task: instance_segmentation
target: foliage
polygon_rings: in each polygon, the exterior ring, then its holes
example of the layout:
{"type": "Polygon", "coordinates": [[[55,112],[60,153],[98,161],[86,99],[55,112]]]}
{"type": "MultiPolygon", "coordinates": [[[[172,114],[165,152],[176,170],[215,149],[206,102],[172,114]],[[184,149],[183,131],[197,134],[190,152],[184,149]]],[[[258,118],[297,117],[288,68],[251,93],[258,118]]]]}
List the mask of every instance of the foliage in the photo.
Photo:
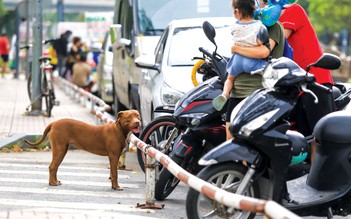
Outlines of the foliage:
{"type": "Polygon", "coordinates": [[[318,35],[328,32],[330,33],[335,32],[340,32],[344,27],[351,33],[351,23],[349,22],[351,14],[351,7],[350,0],[307,0],[309,4],[308,5],[308,14],[311,21],[318,35]]]}
{"type": "MultiPolygon", "coordinates": [[[[38,151],[46,151],[50,149],[50,143],[46,140],[42,143],[36,146],[30,146],[26,144],[23,140],[19,140],[19,141],[12,143],[9,144],[5,146],[0,149],[0,152],[7,152],[5,153],[12,152],[16,152],[29,151],[33,152],[38,151]]],[[[41,136],[35,136],[30,139],[27,140],[30,140],[32,142],[36,142],[40,140],[41,138],[41,136]]]]}
{"type": "Polygon", "coordinates": [[[0,28],[2,27],[5,22],[6,18],[5,20],[5,17],[7,13],[7,9],[4,7],[3,0],[0,0],[0,28]]]}
{"type": "Polygon", "coordinates": [[[7,11],[3,4],[3,0],[0,0],[0,18],[2,18],[6,15],[7,11]]]}

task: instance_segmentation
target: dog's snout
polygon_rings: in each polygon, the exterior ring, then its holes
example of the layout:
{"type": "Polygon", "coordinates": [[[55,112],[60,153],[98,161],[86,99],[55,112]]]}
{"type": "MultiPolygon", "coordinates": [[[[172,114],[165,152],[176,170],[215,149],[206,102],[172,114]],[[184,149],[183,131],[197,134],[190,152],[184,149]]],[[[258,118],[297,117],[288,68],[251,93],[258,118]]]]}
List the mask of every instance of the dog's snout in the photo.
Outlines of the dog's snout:
{"type": "Polygon", "coordinates": [[[135,123],[137,126],[141,126],[141,121],[138,119],[136,119],[135,123]]]}

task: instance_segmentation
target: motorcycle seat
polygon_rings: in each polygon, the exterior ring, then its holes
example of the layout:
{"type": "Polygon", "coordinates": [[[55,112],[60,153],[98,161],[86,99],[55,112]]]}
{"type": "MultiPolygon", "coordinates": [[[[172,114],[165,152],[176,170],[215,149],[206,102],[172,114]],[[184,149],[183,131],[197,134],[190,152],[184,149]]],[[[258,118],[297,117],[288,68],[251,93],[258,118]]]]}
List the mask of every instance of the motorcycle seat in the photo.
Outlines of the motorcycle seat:
{"type": "Polygon", "coordinates": [[[275,69],[285,69],[285,68],[289,69],[289,72],[298,71],[304,72],[304,70],[299,67],[295,62],[290,59],[285,57],[280,57],[282,58],[277,59],[275,63],[272,64],[272,68],[275,69]]]}

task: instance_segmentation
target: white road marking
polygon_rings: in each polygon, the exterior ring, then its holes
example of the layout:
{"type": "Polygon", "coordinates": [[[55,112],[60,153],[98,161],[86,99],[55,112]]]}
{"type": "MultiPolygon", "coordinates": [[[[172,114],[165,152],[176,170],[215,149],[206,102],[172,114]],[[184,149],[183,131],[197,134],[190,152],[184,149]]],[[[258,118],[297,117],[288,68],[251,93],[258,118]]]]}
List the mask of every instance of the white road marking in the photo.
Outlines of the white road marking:
{"type": "MultiPolygon", "coordinates": [[[[63,176],[80,176],[93,177],[97,177],[108,178],[109,176],[109,171],[105,171],[107,172],[103,174],[98,173],[94,173],[78,172],[72,172],[60,171],[59,169],[58,174],[58,175],[63,176]]],[[[0,173],[9,174],[16,174],[37,175],[44,175],[48,176],[48,170],[44,171],[39,171],[21,170],[8,170],[0,169],[0,173]]],[[[118,178],[129,179],[130,177],[131,176],[118,174],[118,178]]]]}
{"type": "MultiPolygon", "coordinates": [[[[43,168],[48,169],[49,164],[45,165],[33,164],[24,164],[12,163],[0,162],[0,167],[19,167],[36,168],[43,168]]],[[[89,167],[70,166],[61,165],[60,164],[59,169],[70,169],[87,170],[100,170],[98,171],[105,170],[109,170],[107,167],[107,165],[105,168],[89,167]]],[[[79,165],[78,163],[77,165],[79,165]]]]}
{"type": "MultiPolygon", "coordinates": [[[[82,181],[62,180],[61,179],[62,184],[71,185],[93,186],[111,187],[111,183],[109,182],[100,182],[82,181]]],[[[23,183],[43,183],[47,184],[48,182],[48,180],[43,179],[39,179],[19,178],[6,178],[2,177],[1,179],[0,177],[0,182],[4,182],[23,183]]],[[[119,185],[123,188],[131,188],[135,189],[139,188],[139,186],[134,184],[129,184],[119,183],[119,185]]]]}
{"type": "Polygon", "coordinates": [[[112,190],[109,192],[104,192],[98,191],[100,192],[90,191],[84,191],[60,189],[56,189],[53,187],[45,187],[40,189],[38,188],[30,188],[14,187],[0,186],[0,192],[4,192],[23,193],[46,194],[61,195],[71,195],[78,196],[99,197],[114,198],[121,199],[128,198],[137,199],[141,199],[145,198],[145,194],[140,194],[126,193],[122,191],[120,192],[115,192],[112,190]]]}
{"type": "Polygon", "coordinates": [[[132,205],[112,204],[89,203],[77,202],[69,202],[49,201],[27,200],[4,199],[0,199],[0,205],[19,206],[34,207],[38,207],[49,206],[52,208],[61,208],[74,209],[97,210],[111,210],[115,211],[134,212],[142,212],[155,213],[155,210],[145,209],[136,208],[136,207],[132,205]]]}

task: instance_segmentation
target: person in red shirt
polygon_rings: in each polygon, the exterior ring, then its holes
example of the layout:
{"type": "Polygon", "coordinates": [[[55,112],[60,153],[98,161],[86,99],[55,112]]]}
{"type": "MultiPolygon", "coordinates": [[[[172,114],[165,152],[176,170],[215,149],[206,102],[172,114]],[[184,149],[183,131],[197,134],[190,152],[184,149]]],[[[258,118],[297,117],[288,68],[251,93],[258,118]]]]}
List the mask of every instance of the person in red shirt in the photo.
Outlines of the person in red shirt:
{"type": "MultiPolygon", "coordinates": [[[[315,31],[304,9],[299,4],[292,4],[292,5],[283,10],[279,20],[282,24],[284,28],[284,34],[294,51],[293,59],[298,65],[304,69],[306,69],[307,65],[316,62],[320,58],[323,53],[321,48],[315,31]]],[[[303,104],[297,104],[302,107],[296,110],[296,122],[297,130],[306,136],[311,135],[314,127],[318,120],[327,114],[335,110],[334,102],[332,93],[327,93],[313,88],[309,88],[315,93],[318,98],[319,102],[318,104],[313,103],[314,99],[310,94],[302,94],[301,100],[303,104]]],[[[330,71],[325,69],[311,67],[310,73],[314,74],[317,82],[331,88],[334,83],[330,71]]],[[[311,143],[312,150],[311,161],[314,159],[315,142],[311,143]]]]}
{"type": "Polygon", "coordinates": [[[9,56],[9,52],[10,48],[9,42],[7,38],[6,33],[2,33],[0,37],[0,53],[2,61],[2,68],[1,73],[3,78],[4,76],[4,75],[6,71],[7,64],[9,56]]]}

